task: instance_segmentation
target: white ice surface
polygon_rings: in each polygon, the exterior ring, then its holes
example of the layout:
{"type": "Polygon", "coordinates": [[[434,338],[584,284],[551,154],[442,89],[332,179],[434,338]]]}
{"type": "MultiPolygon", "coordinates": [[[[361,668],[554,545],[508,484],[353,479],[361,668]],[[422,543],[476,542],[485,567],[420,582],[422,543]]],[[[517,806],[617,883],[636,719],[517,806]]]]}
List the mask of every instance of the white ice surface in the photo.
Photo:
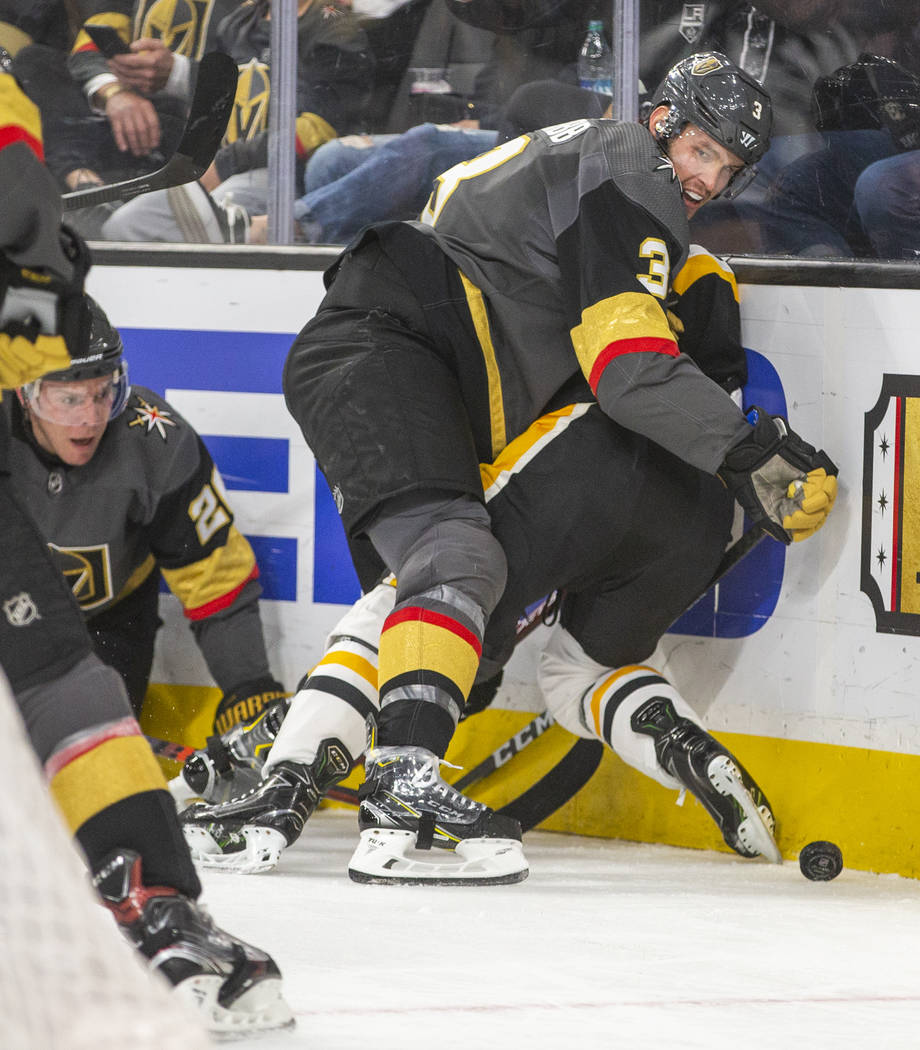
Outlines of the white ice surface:
{"type": "Polygon", "coordinates": [[[345,870],[357,837],[354,813],[318,812],[274,873],[252,876],[204,872],[205,900],[219,924],[273,953],[284,974],[286,997],[298,1019],[294,1031],[264,1034],[232,1045],[257,1050],[453,1050],[593,1050],[597,1048],[825,1048],[920,1048],[920,881],[847,870],[831,883],[808,883],[793,860],[777,866],[724,854],[534,832],[524,837],[531,877],[510,887],[378,887],[350,883],[345,870]]]}

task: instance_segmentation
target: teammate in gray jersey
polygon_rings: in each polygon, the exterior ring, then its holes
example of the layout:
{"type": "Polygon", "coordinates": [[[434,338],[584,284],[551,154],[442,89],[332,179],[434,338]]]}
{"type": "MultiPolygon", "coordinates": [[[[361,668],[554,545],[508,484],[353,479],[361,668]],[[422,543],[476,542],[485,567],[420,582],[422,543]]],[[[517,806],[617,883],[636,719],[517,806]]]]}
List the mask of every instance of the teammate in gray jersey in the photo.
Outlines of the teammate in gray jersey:
{"type": "Polygon", "coordinates": [[[181,602],[205,661],[223,695],[215,716],[215,731],[224,733],[239,721],[257,716],[265,704],[287,695],[270,673],[259,611],[258,567],[250,544],[236,527],[220,476],[200,436],[167,402],[145,387],[130,387],[121,337],[96,301],[90,300],[92,326],[88,344],[66,369],[56,371],[22,387],[0,410],[13,435],[8,460],[16,491],[36,522],[83,611],[99,657],[121,674],[136,713],[140,712],[149,678],[157,629],[160,573],[181,602]]]}
{"type": "MultiPolygon", "coordinates": [[[[129,940],[157,972],[204,1012],[208,1027],[242,1032],[294,1023],[280,992],[280,972],[270,956],[222,931],[196,902],[201,890],[163,775],[132,713],[121,678],[95,655],[79,610],[34,523],[18,497],[9,476],[7,419],[0,422],[0,662],[60,813],[93,870],[95,886],[129,940]]],[[[0,387],[5,392],[52,371],[70,367],[72,356],[85,350],[91,323],[82,287],[90,259],[83,243],[60,225],[60,197],[44,165],[39,114],[9,74],[0,70],[0,387]]]]}
{"type": "MultiPolygon", "coordinates": [[[[360,841],[349,869],[354,878],[369,880],[424,876],[424,862],[406,856],[411,847],[438,845],[456,853],[458,876],[485,881],[517,881],[527,875],[518,826],[450,789],[437,772],[477,672],[486,623],[504,590],[507,564],[484,505],[479,463],[492,461],[536,420],[566,382],[583,375],[600,409],[622,428],[656,443],[694,468],[720,477],[755,522],[784,543],[810,535],[827,519],[837,487],[832,461],[795,436],[784,420],[756,411],[748,421],[731,398],[680,352],[663,307],[671,277],[688,254],[687,218],[715,196],[738,193],[770,143],[771,101],[759,85],[722,55],[709,51],[678,63],[655,93],[647,126],[600,120],[579,120],[529,133],[440,175],[421,222],[372,226],[327,274],[328,295],[292,347],[283,377],[287,401],[330,484],[358,562],[369,546],[398,580],[396,605],[384,622],[379,649],[380,711],[366,757],[366,781],[359,813],[360,841]]],[[[638,481],[626,468],[617,487],[627,494],[638,481]]]]}

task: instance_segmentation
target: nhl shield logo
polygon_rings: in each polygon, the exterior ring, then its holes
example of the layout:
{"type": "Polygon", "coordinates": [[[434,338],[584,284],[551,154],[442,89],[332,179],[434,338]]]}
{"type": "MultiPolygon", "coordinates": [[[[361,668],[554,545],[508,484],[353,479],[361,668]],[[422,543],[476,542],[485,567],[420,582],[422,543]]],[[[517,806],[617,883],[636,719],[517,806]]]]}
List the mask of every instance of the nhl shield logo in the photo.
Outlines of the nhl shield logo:
{"type": "Polygon", "coordinates": [[[22,592],[3,602],[3,612],[12,627],[25,627],[41,618],[35,603],[30,595],[26,592],[22,592]]]}
{"type": "Polygon", "coordinates": [[[920,635],[920,376],[884,374],[880,398],[865,418],[862,540],[861,553],[861,589],[873,603],[877,632],[920,635]]]}

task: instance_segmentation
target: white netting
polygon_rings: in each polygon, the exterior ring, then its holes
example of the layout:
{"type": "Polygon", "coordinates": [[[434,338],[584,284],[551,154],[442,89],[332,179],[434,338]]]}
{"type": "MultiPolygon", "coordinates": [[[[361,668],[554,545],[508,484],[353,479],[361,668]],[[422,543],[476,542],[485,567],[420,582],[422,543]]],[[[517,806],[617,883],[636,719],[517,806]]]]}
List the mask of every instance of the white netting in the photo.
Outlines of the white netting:
{"type": "Polygon", "coordinates": [[[193,1015],[172,997],[166,983],[150,975],[91,890],[86,871],[52,803],[4,676],[0,673],[0,739],[4,753],[0,766],[0,1045],[6,1050],[204,1050],[213,1045],[193,1015]]]}

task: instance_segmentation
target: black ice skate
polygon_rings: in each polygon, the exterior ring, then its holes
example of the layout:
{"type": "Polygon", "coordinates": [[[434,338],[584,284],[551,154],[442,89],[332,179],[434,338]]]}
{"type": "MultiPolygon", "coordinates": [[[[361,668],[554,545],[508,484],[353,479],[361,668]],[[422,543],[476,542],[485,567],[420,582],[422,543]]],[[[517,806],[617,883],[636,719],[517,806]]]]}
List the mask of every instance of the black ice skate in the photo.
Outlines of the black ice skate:
{"type": "Polygon", "coordinates": [[[691,720],[678,716],[671,701],[664,697],[653,697],[634,712],[631,718],[632,730],[653,737],[657,759],[664,769],[693,793],[718,825],[728,846],[744,857],[762,856],[775,863],[782,863],[782,858],[773,836],[775,821],[768,801],[762,791],[737,759],[714,738],[691,720]]]}
{"type": "Polygon", "coordinates": [[[279,762],[261,782],[237,798],[215,805],[196,803],[180,814],[180,822],[194,860],[203,867],[253,874],[272,870],[277,864],[283,850],[297,839],[326,791],[349,773],[354,760],[338,739],[326,739],[320,744],[316,759],[309,765],[287,761],[279,762]]]}
{"type": "Polygon", "coordinates": [[[172,887],[143,885],[141,858],[135,851],[126,850],[110,853],[95,872],[93,882],[103,902],[113,913],[123,933],[148,961],[150,969],[166,978],[174,986],[174,993],[204,1015],[208,1030],[222,1035],[246,1033],[291,1026],[295,1020],[281,993],[281,974],[270,955],[220,930],[202,907],[172,887]]]}
{"type": "Polygon", "coordinates": [[[170,789],[178,805],[183,808],[198,800],[214,803],[224,802],[249,790],[259,783],[263,766],[290,705],[290,698],[280,698],[267,705],[255,718],[237,725],[222,735],[209,737],[206,748],[197,751],[187,759],[178,777],[169,783],[170,789]]]}
{"type": "Polygon", "coordinates": [[[522,851],[520,824],[461,794],[440,777],[438,757],[422,747],[377,747],[367,753],[366,780],[359,793],[359,816],[360,842],[349,864],[349,876],[355,881],[367,883],[503,884],[519,882],[528,876],[528,867],[522,851]],[[443,861],[407,855],[410,850],[430,851],[433,846],[451,852],[443,861]]]}

